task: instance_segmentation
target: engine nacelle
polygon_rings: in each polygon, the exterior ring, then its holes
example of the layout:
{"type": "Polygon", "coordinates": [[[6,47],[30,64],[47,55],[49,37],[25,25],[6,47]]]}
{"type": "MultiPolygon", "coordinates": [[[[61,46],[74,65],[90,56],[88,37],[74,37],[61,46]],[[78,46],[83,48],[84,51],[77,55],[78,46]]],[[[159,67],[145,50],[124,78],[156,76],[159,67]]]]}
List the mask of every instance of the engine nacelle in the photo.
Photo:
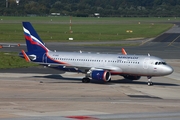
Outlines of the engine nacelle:
{"type": "Polygon", "coordinates": [[[106,82],[107,82],[111,80],[111,73],[109,71],[99,70],[93,70],[91,73],[91,78],[97,80],[102,80],[106,82]]]}
{"type": "Polygon", "coordinates": [[[124,75],[122,76],[126,79],[133,80],[138,80],[142,77],[140,76],[138,76],[128,75],[124,75]]]}

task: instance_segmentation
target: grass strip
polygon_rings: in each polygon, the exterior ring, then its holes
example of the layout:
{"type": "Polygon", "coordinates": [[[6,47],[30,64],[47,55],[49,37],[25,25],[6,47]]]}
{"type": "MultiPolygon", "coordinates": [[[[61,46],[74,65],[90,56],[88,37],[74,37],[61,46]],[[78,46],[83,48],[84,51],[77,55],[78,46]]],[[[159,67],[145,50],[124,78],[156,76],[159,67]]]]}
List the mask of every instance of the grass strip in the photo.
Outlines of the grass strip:
{"type": "Polygon", "coordinates": [[[10,53],[4,52],[0,52],[0,57],[1,57],[0,61],[1,65],[0,63],[0,69],[15,68],[20,68],[33,66],[37,66],[37,64],[27,62],[23,59],[18,56],[18,53],[13,53],[15,52],[10,53]]]}

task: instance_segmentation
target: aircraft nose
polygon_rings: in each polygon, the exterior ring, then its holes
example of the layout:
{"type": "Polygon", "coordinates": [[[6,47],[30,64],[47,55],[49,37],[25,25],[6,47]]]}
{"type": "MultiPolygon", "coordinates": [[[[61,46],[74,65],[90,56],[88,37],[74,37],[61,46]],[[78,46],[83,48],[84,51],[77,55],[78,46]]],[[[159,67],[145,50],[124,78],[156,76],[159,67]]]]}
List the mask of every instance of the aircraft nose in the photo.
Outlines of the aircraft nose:
{"type": "Polygon", "coordinates": [[[170,66],[166,66],[165,70],[164,68],[164,73],[167,75],[171,74],[172,72],[173,74],[174,69],[170,66]]]}

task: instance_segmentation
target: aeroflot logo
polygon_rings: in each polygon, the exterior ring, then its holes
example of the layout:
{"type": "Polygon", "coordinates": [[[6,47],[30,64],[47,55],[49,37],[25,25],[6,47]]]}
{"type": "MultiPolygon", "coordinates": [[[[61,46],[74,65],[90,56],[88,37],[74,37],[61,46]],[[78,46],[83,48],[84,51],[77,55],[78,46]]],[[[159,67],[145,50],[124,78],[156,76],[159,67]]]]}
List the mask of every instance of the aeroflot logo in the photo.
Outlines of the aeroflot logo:
{"type": "Polygon", "coordinates": [[[127,59],[138,59],[140,57],[132,56],[134,57],[128,56],[118,56],[118,58],[127,59]]]}
{"type": "Polygon", "coordinates": [[[30,32],[29,33],[29,29],[28,31],[27,29],[23,27],[23,29],[25,33],[26,34],[32,38],[33,41],[34,39],[34,41],[39,43],[40,44],[44,46],[36,37],[32,36],[30,32]]]}

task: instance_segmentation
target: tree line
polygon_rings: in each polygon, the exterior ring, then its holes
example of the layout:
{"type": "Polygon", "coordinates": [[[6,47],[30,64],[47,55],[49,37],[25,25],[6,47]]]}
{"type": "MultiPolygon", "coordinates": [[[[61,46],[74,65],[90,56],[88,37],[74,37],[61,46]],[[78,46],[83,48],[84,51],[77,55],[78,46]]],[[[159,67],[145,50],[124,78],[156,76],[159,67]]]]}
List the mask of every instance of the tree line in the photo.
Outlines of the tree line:
{"type": "Polygon", "coordinates": [[[154,16],[163,17],[172,16],[176,17],[180,16],[180,0],[21,0],[19,1],[19,5],[17,5],[16,0],[1,0],[0,3],[0,15],[9,16],[20,16],[35,15],[42,16],[51,15],[51,13],[60,13],[61,17],[67,15],[83,17],[94,16],[94,13],[98,13],[101,15],[99,16],[108,17],[150,17],[154,16]]]}

